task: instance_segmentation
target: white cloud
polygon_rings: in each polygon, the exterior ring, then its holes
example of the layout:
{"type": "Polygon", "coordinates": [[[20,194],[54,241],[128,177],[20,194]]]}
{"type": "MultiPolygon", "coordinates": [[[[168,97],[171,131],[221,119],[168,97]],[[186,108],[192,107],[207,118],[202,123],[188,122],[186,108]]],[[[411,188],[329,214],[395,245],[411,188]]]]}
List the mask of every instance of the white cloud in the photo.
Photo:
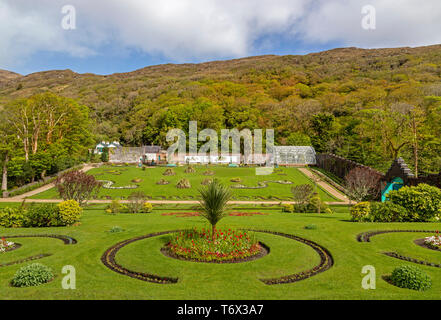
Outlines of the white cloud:
{"type": "Polygon", "coordinates": [[[272,35],[281,35],[313,45],[331,43],[338,43],[342,45],[366,47],[412,46],[441,43],[441,2],[437,0],[414,1],[410,0],[228,0],[43,0],[36,1],[19,0],[0,0],[0,68],[16,65],[38,51],[55,51],[78,57],[93,55],[105,46],[117,48],[121,51],[135,49],[154,55],[161,55],[177,61],[184,61],[188,59],[209,59],[245,56],[257,51],[256,40],[266,37],[265,46],[272,35]],[[77,29],[71,32],[61,29],[61,7],[69,3],[77,9],[77,29]],[[368,31],[361,29],[361,8],[368,4],[375,6],[377,13],[377,29],[368,31]]]}

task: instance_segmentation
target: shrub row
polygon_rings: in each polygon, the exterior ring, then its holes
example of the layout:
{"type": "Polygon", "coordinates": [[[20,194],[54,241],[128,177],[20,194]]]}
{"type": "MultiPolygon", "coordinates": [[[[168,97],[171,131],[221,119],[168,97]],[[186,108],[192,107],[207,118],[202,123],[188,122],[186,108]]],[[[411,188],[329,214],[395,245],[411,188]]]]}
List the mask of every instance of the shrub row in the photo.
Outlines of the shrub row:
{"type": "Polygon", "coordinates": [[[374,202],[361,202],[351,208],[352,221],[365,222],[426,222],[434,219],[438,220],[441,216],[441,189],[425,184],[421,184],[413,187],[404,187],[399,190],[391,191],[388,196],[388,201],[382,203],[374,202]]]}
{"type": "Polygon", "coordinates": [[[71,225],[80,220],[82,209],[76,201],[72,200],[68,200],[57,204],[35,204],[27,205],[25,204],[19,207],[7,207],[0,210],[0,226],[8,228],[31,227],[54,227],[71,225]]]}

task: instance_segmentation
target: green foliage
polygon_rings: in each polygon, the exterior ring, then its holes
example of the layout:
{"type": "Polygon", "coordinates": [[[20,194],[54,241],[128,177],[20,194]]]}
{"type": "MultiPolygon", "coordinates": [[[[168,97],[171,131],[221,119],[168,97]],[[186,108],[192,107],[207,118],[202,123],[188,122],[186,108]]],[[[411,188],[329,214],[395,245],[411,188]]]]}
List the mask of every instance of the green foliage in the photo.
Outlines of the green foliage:
{"type": "Polygon", "coordinates": [[[309,224],[305,226],[304,229],[309,230],[316,230],[318,227],[314,224],[309,224]]]}
{"type": "Polygon", "coordinates": [[[27,219],[26,214],[27,216],[27,211],[22,207],[5,207],[7,208],[0,209],[0,225],[1,227],[12,228],[16,228],[23,227],[26,223],[27,219]]]}
{"type": "Polygon", "coordinates": [[[58,219],[60,224],[63,225],[71,225],[79,220],[81,216],[83,210],[77,201],[73,200],[68,200],[62,202],[57,205],[59,213],[58,214],[58,219]]]}
{"type": "Polygon", "coordinates": [[[143,205],[142,210],[143,213],[151,213],[153,209],[153,205],[151,203],[147,202],[146,201],[143,205]]]}
{"type": "Polygon", "coordinates": [[[395,285],[401,288],[405,288],[414,290],[423,291],[430,289],[432,285],[432,282],[430,276],[426,274],[423,270],[415,266],[407,265],[403,265],[394,269],[390,278],[391,282],[395,285]]]}
{"type": "Polygon", "coordinates": [[[107,232],[112,233],[119,233],[124,231],[125,230],[121,227],[119,226],[115,226],[113,227],[107,232]]]}
{"type": "Polygon", "coordinates": [[[293,213],[294,211],[294,205],[290,204],[283,204],[282,207],[282,212],[293,213]]]}
{"type": "Polygon", "coordinates": [[[127,205],[127,209],[129,213],[139,213],[143,212],[145,203],[146,203],[147,197],[145,193],[141,191],[136,191],[132,193],[131,193],[128,198],[129,203],[127,205]]]}
{"type": "Polygon", "coordinates": [[[57,205],[48,203],[49,204],[32,204],[29,206],[27,208],[25,227],[46,227],[62,225],[66,225],[60,220],[59,213],[59,209],[57,205]]]}
{"type": "Polygon", "coordinates": [[[109,163],[109,148],[106,147],[105,149],[104,147],[100,157],[101,158],[101,162],[107,163],[108,161],[109,163]]]}
{"type": "Polygon", "coordinates": [[[214,237],[215,232],[214,231],[217,224],[223,217],[225,217],[228,206],[228,202],[231,198],[231,193],[230,189],[226,186],[222,185],[217,179],[214,179],[213,182],[200,190],[199,191],[201,198],[200,202],[201,216],[207,220],[211,224],[212,228],[212,236],[214,237]]]}
{"type": "Polygon", "coordinates": [[[419,184],[418,186],[412,187],[406,186],[398,190],[389,192],[388,199],[393,203],[406,208],[409,213],[413,217],[413,221],[429,221],[434,218],[439,219],[441,216],[441,189],[425,184],[419,184]]]}
{"type": "Polygon", "coordinates": [[[403,207],[397,204],[388,201],[386,202],[375,202],[371,203],[371,208],[369,218],[370,221],[377,222],[408,222],[415,221],[414,217],[403,207]]]}
{"type": "Polygon", "coordinates": [[[293,132],[287,137],[286,141],[286,145],[295,146],[311,146],[312,144],[311,140],[309,136],[303,133],[299,132],[293,132]]]}
{"type": "Polygon", "coordinates": [[[11,282],[12,286],[17,287],[24,287],[37,286],[46,283],[50,281],[54,278],[54,275],[51,268],[39,263],[34,263],[27,266],[20,268],[16,273],[13,278],[11,282]]]}
{"type": "Polygon", "coordinates": [[[332,211],[327,205],[324,201],[322,201],[318,193],[314,193],[311,197],[307,206],[307,212],[316,213],[332,213],[332,211]]]}
{"type": "Polygon", "coordinates": [[[112,200],[112,201],[106,208],[106,212],[108,213],[115,214],[119,213],[123,210],[124,206],[121,204],[119,200],[112,200]]]}
{"type": "Polygon", "coordinates": [[[350,212],[352,219],[352,221],[356,221],[360,222],[369,221],[369,217],[371,209],[371,204],[368,202],[361,202],[351,207],[350,212]]]}

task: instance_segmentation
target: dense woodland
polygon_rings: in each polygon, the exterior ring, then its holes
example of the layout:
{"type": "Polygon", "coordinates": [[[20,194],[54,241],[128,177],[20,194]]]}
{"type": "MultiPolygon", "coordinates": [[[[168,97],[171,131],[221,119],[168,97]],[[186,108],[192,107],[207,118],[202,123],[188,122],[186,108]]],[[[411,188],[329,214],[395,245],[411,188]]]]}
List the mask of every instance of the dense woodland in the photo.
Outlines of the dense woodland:
{"type": "Polygon", "coordinates": [[[265,56],[198,64],[168,65],[153,66],[128,73],[103,76],[88,74],[77,74],[69,70],[41,72],[25,76],[4,72],[0,73],[0,103],[2,110],[2,131],[1,160],[4,168],[7,159],[8,178],[15,186],[50,172],[54,172],[86,157],[88,149],[101,140],[120,140],[123,145],[160,144],[166,147],[165,136],[170,128],[188,129],[188,120],[197,120],[199,128],[275,129],[276,143],[280,145],[299,145],[312,144],[318,152],[331,152],[384,171],[397,156],[402,156],[417,174],[440,172],[441,165],[441,46],[430,47],[365,50],[353,48],[339,49],[302,56],[265,56]],[[20,118],[24,111],[28,118],[20,118]]]}

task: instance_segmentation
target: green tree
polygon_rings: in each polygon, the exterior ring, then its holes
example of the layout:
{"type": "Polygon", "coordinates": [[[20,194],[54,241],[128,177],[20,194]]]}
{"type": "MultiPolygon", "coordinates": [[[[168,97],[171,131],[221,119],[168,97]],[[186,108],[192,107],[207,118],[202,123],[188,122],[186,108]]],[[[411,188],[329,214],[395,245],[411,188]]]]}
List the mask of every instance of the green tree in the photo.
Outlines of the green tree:
{"type": "Polygon", "coordinates": [[[202,199],[200,200],[201,216],[205,218],[211,224],[212,228],[212,240],[214,241],[216,225],[226,214],[228,207],[228,202],[231,198],[231,193],[230,189],[226,186],[222,185],[217,179],[214,179],[212,183],[209,184],[205,187],[200,190],[199,191],[202,199]]]}

